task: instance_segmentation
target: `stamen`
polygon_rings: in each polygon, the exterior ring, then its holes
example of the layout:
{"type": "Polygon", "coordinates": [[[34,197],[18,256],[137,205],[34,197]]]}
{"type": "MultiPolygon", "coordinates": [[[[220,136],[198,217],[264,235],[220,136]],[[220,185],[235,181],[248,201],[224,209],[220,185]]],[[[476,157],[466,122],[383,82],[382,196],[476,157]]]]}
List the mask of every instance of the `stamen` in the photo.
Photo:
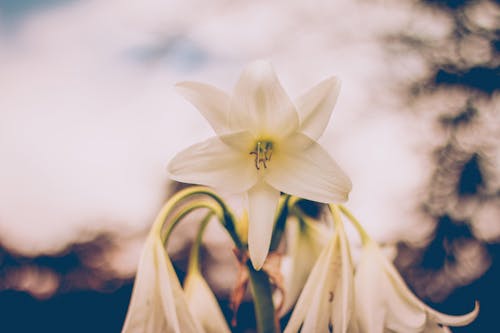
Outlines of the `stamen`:
{"type": "Polygon", "coordinates": [[[256,144],[255,150],[251,152],[250,151],[250,155],[255,155],[255,166],[257,170],[260,170],[261,166],[264,166],[264,168],[267,168],[267,162],[270,162],[272,155],[272,150],[273,146],[272,142],[266,141],[258,141],[256,144]]]}

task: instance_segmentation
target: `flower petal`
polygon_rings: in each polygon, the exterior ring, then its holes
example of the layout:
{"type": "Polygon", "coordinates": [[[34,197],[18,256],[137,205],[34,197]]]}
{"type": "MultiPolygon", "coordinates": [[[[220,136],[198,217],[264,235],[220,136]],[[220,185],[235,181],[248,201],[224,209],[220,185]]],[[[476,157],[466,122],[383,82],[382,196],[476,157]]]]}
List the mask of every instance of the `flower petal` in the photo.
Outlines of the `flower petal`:
{"type": "Polygon", "coordinates": [[[248,129],[256,136],[270,135],[281,138],[286,136],[294,131],[298,128],[298,116],[295,107],[283,89],[270,63],[265,61],[255,61],[246,67],[236,85],[230,107],[229,123],[233,131],[248,129]]]}
{"type": "Polygon", "coordinates": [[[361,259],[356,274],[356,302],[358,321],[361,331],[368,329],[376,333],[383,333],[388,329],[395,332],[422,332],[426,322],[426,316],[425,312],[422,308],[410,301],[406,294],[410,290],[402,291],[399,284],[394,283],[393,273],[388,273],[386,267],[389,262],[375,242],[371,241],[364,246],[361,259]]]}
{"type": "Polygon", "coordinates": [[[331,261],[331,254],[335,245],[335,236],[331,238],[328,244],[323,250],[316,262],[298,299],[294,309],[285,329],[283,333],[297,333],[311,310],[311,304],[316,300],[317,294],[317,290],[320,288],[328,269],[330,269],[329,265],[329,261],[331,261]]]}
{"type": "Polygon", "coordinates": [[[155,265],[156,260],[154,250],[154,244],[149,240],[145,245],[141,256],[129,306],[125,322],[122,329],[122,333],[147,332],[145,333],[164,332],[179,332],[179,326],[172,327],[172,322],[166,320],[161,302],[159,290],[159,285],[156,280],[157,277],[155,265]]]}
{"type": "Polygon", "coordinates": [[[276,154],[273,154],[272,160],[265,176],[266,181],[273,186],[283,192],[303,198],[324,203],[341,202],[346,201],[349,193],[352,187],[351,181],[332,158],[319,144],[303,135],[297,133],[287,142],[285,147],[280,147],[276,154]],[[297,149],[297,145],[293,143],[298,141],[301,146],[307,141],[308,146],[305,150],[297,149]]]}
{"type": "Polygon", "coordinates": [[[182,82],[175,85],[177,90],[188,100],[194,105],[207,120],[217,134],[224,134],[229,132],[228,121],[230,98],[226,93],[210,85],[196,82],[182,82]]]}
{"type": "Polygon", "coordinates": [[[337,229],[315,264],[299,298],[297,304],[285,329],[285,333],[291,333],[298,332],[302,323],[301,333],[332,332],[346,333],[349,327],[355,327],[349,324],[353,308],[353,268],[346,236],[341,224],[337,229]]]}
{"type": "Polygon", "coordinates": [[[473,321],[477,316],[479,312],[479,304],[476,300],[474,309],[470,312],[466,314],[457,316],[449,315],[439,312],[427,306],[426,305],[426,310],[431,320],[432,320],[441,324],[449,326],[462,326],[467,325],[473,321]]]}
{"type": "Polygon", "coordinates": [[[300,120],[300,131],[312,139],[316,140],[322,135],[327,125],[336,102],[340,89],[340,81],[336,77],[332,77],[321,82],[314,87],[302,96],[297,99],[296,104],[300,120]]]}
{"type": "Polygon", "coordinates": [[[339,239],[338,249],[340,258],[340,268],[340,278],[335,288],[332,312],[332,315],[334,332],[346,333],[348,330],[354,305],[354,298],[353,287],[354,283],[353,278],[353,269],[348,242],[343,225],[340,222],[337,226],[337,231],[339,239]]]}
{"type": "Polygon", "coordinates": [[[186,278],[184,284],[184,289],[189,307],[193,316],[197,318],[201,325],[205,333],[230,333],[230,330],[227,324],[217,301],[213,293],[203,277],[197,272],[191,272],[186,278]]]}
{"type": "Polygon", "coordinates": [[[191,315],[188,309],[177,277],[159,237],[151,233],[148,237],[142,253],[127,315],[123,328],[121,333],[133,333],[137,332],[154,333],[158,332],[175,333],[187,332],[192,333],[199,332],[199,325],[191,315]]]}
{"type": "Polygon", "coordinates": [[[261,180],[257,184],[248,191],[249,207],[249,229],[248,242],[250,258],[255,269],[259,270],[263,265],[268,253],[274,224],[275,216],[280,196],[280,192],[261,180]]]}
{"type": "Polygon", "coordinates": [[[299,221],[294,218],[288,221],[286,230],[287,234],[286,238],[289,243],[289,257],[284,257],[283,260],[290,259],[290,265],[288,274],[284,274],[286,295],[280,314],[284,315],[292,308],[300,294],[317,259],[331,236],[331,230],[322,224],[318,223],[313,223],[307,220],[299,221]]]}
{"type": "Polygon", "coordinates": [[[240,193],[245,191],[252,187],[257,181],[257,173],[252,156],[246,152],[242,152],[231,147],[222,141],[228,141],[241,142],[241,137],[247,134],[237,133],[223,136],[221,138],[215,137],[194,145],[177,154],[171,161],[168,166],[168,170],[172,179],[182,182],[209,186],[234,193],[240,193]]]}
{"type": "Polygon", "coordinates": [[[458,316],[448,315],[437,311],[431,308],[415,296],[408,287],[394,266],[384,257],[385,261],[385,268],[399,294],[404,298],[406,302],[410,303],[414,306],[420,308],[422,312],[426,312],[430,320],[448,326],[463,326],[468,324],[474,320],[477,316],[479,311],[479,304],[477,301],[473,310],[467,314],[458,316]]]}
{"type": "Polygon", "coordinates": [[[159,290],[163,305],[164,303],[165,318],[169,321],[173,319],[168,316],[172,313],[176,313],[176,322],[180,329],[175,331],[177,333],[197,333],[202,331],[200,323],[192,315],[187,304],[184,293],[181,286],[176,273],[170,260],[166,253],[164,245],[158,236],[155,243],[159,276],[159,290]],[[174,307],[171,306],[173,302],[174,307]]]}

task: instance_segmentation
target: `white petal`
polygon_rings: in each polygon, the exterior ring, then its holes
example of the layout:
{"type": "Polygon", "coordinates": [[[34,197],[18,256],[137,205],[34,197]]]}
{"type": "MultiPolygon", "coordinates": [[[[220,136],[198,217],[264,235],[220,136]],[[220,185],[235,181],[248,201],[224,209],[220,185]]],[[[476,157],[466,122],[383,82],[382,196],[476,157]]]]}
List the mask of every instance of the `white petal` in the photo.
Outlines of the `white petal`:
{"type": "Polygon", "coordinates": [[[385,291],[387,286],[380,284],[380,281],[384,281],[383,272],[377,265],[380,264],[366,251],[370,251],[364,247],[355,275],[355,287],[356,315],[358,324],[361,332],[370,331],[374,333],[384,333],[384,327],[386,314],[387,310],[385,304],[385,291]]]}
{"type": "Polygon", "coordinates": [[[159,332],[174,333],[188,332],[193,333],[199,332],[199,326],[188,310],[180,285],[168,257],[165,252],[161,241],[157,235],[149,234],[141,257],[129,307],[123,328],[121,333],[134,333],[138,332],[153,333],[159,332]]]}
{"type": "Polygon", "coordinates": [[[210,85],[194,82],[181,82],[176,85],[177,90],[199,110],[201,114],[205,117],[217,134],[221,135],[229,132],[228,123],[228,118],[230,101],[230,97],[224,92],[210,85]]]}
{"type": "Polygon", "coordinates": [[[147,332],[145,333],[164,332],[174,333],[179,331],[178,324],[176,327],[168,326],[169,322],[165,318],[159,291],[159,286],[156,280],[157,276],[156,272],[155,261],[154,244],[149,240],[145,245],[141,256],[129,306],[125,322],[122,329],[122,333],[147,332]]]}
{"type": "Polygon", "coordinates": [[[229,121],[233,131],[247,129],[257,136],[269,135],[275,137],[284,137],[298,128],[298,117],[296,109],[283,89],[270,63],[265,61],[256,61],[247,66],[241,75],[239,80],[235,87],[234,93],[231,101],[229,121]]]}
{"type": "Polygon", "coordinates": [[[340,82],[336,77],[332,77],[321,82],[310,90],[305,94],[297,99],[296,104],[300,120],[300,131],[316,141],[323,133],[328,123],[340,90],[340,82]]]}
{"type": "Polygon", "coordinates": [[[472,311],[464,315],[454,316],[445,314],[437,311],[427,306],[426,305],[426,310],[431,320],[444,325],[451,326],[462,326],[467,325],[473,321],[477,316],[479,312],[479,303],[475,301],[475,306],[472,311]]]}
{"type": "MultiPolygon", "coordinates": [[[[288,274],[283,273],[285,281],[285,297],[284,304],[281,311],[281,315],[286,314],[292,308],[300,294],[314,265],[322,250],[331,236],[331,231],[327,229],[324,225],[317,223],[312,223],[308,221],[304,221],[304,225],[299,226],[299,222],[295,218],[288,220],[286,230],[287,236],[286,238],[289,245],[289,253],[290,265],[288,274]]],[[[285,256],[283,260],[288,259],[285,256]]]]}
{"type": "Polygon", "coordinates": [[[230,333],[230,330],[227,324],[217,301],[213,293],[207,283],[198,272],[188,274],[184,283],[184,289],[189,307],[193,316],[197,318],[201,325],[205,333],[230,333]]]}
{"type": "Polygon", "coordinates": [[[283,147],[278,147],[280,151],[274,152],[265,176],[267,181],[273,186],[283,192],[306,199],[325,203],[342,202],[347,200],[350,191],[352,187],[351,181],[337,164],[323,148],[317,143],[309,139],[302,134],[297,134],[283,147]],[[295,142],[308,142],[309,146],[305,150],[299,149],[294,150],[295,142]]]}
{"type": "Polygon", "coordinates": [[[180,330],[175,333],[197,333],[202,332],[201,326],[195,317],[192,316],[186,301],[185,296],[175,271],[162,243],[159,236],[155,244],[159,277],[158,281],[160,294],[165,311],[165,315],[168,321],[173,320],[167,316],[175,311],[176,316],[175,318],[180,330]]]}
{"type": "Polygon", "coordinates": [[[422,332],[424,326],[426,322],[426,317],[424,309],[410,301],[399,285],[394,283],[394,279],[391,272],[389,275],[386,268],[389,261],[384,256],[376,243],[370,241],[363,249],[362,256],[356,274],[356,302],[358,321],[361,331],[370,329],[377,333],[381,333],[389,329],[396,332],[422,332]]]}
{"type": "Polygon", "coordinates": [[[249,215],[249,229],[248,242],[250,258],[255,269],[260,269],[263,265],[268,253],[273,229],[276,212],[280,195],[280,192],[262,181],[260,181],[248,191],[249,215]]]}
{"type": "Polygon", "coordinates": [[[169,163],[168,170],[172,179],[182,182],[210,186],[233,193],[240,193],[245,191],[252,187],[257,181],[257,171],[254,165],[254,160],[249,153],[237,150],[225,144],[222,140],[232,140],[236,142],[240,142],[241,133],[225,135],[221,138],[215,137],[194,145],[177,154],[169,163]]]}
{"type": "Polygon", "coordinates": [[[415,296],[408,287],[394,266],[385,257],[385,270],[390,277],[393,284],[401,297],[405,299],[405,302],[409,303],[416,307],[420,308],[422,312],[426,312],[430,320],[448,326],[463,326],[468,324],[474,320],[477,316],[479,311],[479,304],[477,301],[473,310],[468,314],[457,316],[448,315],[437,311],[431,308],[415,296]]]}
{"type": "Polygon", "coordinates": [[[335,288],[332,313],[334,332],[345,333],[347,332],[352,313],[354,306],[354,298],[353,287],[354,283],[353,278],[353,270],[347,237],[345,233],[343,225],[339,224],[337,228],[337,232],[339,236],[339,250],[338,248],[340,259],[340,278],[335,288]]]}
{"type": "Polygon", "coordinates": [[[316,300],[317,292],[320,288],[329,267],[329,262],[331,258],[331,254],[335,246],[334,236],[328,244],[323,250],[316,262],[299,297],[288,323],[283,333],[297,333],[299,329],[311,310],[311,304],[316,300]]]}

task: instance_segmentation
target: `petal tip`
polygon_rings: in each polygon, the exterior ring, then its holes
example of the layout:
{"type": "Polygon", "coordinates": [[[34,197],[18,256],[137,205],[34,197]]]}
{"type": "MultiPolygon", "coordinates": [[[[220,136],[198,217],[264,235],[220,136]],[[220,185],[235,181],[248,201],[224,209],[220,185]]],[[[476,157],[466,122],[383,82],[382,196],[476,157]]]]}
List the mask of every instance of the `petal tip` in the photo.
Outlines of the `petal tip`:
{"type": "Polygon", "coordinates": [[[258,271],[262,268],[267,257],[268,251],[262,251],[262,249],[256,249],[251,246],[249,246],[249,252],[250,260],[254,269],[258,271]]]}

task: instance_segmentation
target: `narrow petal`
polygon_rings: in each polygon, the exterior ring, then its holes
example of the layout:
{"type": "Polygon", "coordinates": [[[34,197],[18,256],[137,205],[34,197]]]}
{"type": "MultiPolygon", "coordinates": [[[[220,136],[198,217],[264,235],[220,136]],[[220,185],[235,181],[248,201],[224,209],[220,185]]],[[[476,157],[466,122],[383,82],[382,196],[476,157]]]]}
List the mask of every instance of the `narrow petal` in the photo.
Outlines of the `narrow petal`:
{"type": "Polygon", "coordinates": [[[347,200],[350,191],[352,187],[351,181],[338,165],[320,145],[302,134],[297,134],[284,147],[280,147],[276,154],[273,154],[273,158],[265,176],[267,181],[273,186],[283,192],[303,198],[324,203],[342,202],[347,200]],[[299,149],[294,149],[293,141],[308,142],[309,146],[305,150],[299,149]]]}
{"type": "Polygon", "coordinates": [[[339,223],[337,230],[339,241],[340,271],[340,278],[335,288],[335,296],[333,304],[332,313],[334,332],[346,333],[348,330],[354,306],[354,298],[353,287],[354,283],[353,278],[353,269],[347,237],[345,233],[343,225],[339,223]]]}
{"type": "Polygon", "coordinates": [[[331,258],[331,253],[335,246],[334,237],[332,237],[327,246],[323,250],[316,262],[298,299],[294,309],[285,329],[283,333],[297,333],[311,310],[312,312],[311,306],[317,296],[317,289],[320,289],[322,281],[323,281],[329,267],[329,262],[331,258]]]}
{"type": "Polygon", "coordinates": [[[226,93],[210,85],[194,82],[182,82],[175,85],[177,90],[188,100],[194,105],[207,120],[218,135],[229,133],[228,120],[230,98],[226,93]]]}
{"type": "Polygon", "coordinates": [[[227,324],[217,301],[213,293],[208,285],[201,275],[197,272],[193,273],[187,275],[184,285],[184,288],[188,304],[192,314],[198,319],[205,333],[230,333],[230,330],[227,324]]]}
{"type": "Polygon", "coordinates": [[[383,271],[377,267],[377,261],[367,254],[364,249],[355,274],[355,290],[356,312],[357,322],[361,332],[385,333],[384,332],[387,309],[384,303],[386,286],[381,285],[379,281],[383,281],[383,271]]]}
{"type": "Polygon", "coordinates": [[[145,245],[141,256],[129,306],[125,322],[122,329],[122,333],[126,333],[143,332],[148,333],[161,332],[176,333],[180,331],[178,325],[174,327],[165,318],[160,296],[155,265],[155,261],[154,244],[149,240],[145,245]]]}
{"type": "Polygon", "coordinates": [[[138,332],[153,333],[157,332],[176,333],[198,333],[200,326],[190,314],[177,277],[160,239],[157,235],[149,234],[141,257],[129,307],[123,328],[121,333],[133,333],[138,332]]]}
{"type": "Polygon", "coordinates": [[[301,327],[300,333],[333,332],[346,333],[349,327],[356,327],[350,324],[353,307],[353,270],[346,236],[341,226],[332,237],[315,264],[293,311],[290,319],[285,329],[285,333],[297,333],[301,327]]]}
{"type": "Polygon", "coordinates": [[[331,230],[329,230],[322,224],[305,221],[300,222],[294,218],[288,221],[286,230],[287,234],[286,238],[290,245],[288,251],[288,256],[283,259],[290,259],[290,265],[288,274],[284,274],[285,282],[285,300],[281,311],[281,315],[285,314],[292,308],[300,294],[315,263],[325,245],[331,237],[331,230]]]}
{"type": "MultiPolygon", "coordinates": [[[[358,271],[360,281],[357,285],[364,293],[364,301],[358,302],[359,306],[363,307],[362,302],[372,302],[370,309],[366,304],[364,315],[378,321],[378,316],[383,315],[385,328],[398,332],[421,332],[425,325],[426,321],[426,315],[424,309],[413,301],[414,295],[408,288],[395,268],[383,254],[378,246],[375,242],[372,241],[364,246],[361,262],[358,271]],[[381,303],[384,308],[384,313],[374,312],[381,303]],[[371,284],[367,281],[372,281],[371,284]]],[[[371,325],[369,322],[365,321],[365,325],[371,325]]]]}
{"type": "MultiPolygon", "coordinates": [[[[346,333],[349,321],[350,313],[346,313],[343,309],[350,307],[350,302],[346,303],[346,299],[345,295],[352,295],[352,288],[343,273],[345,269],[344,266],[350,267],[349,261],[343,262],[344,254],[340,252],[343,250],[341,243],[342,234],[336,231],[332,243],[325,265],[326,269],[322,277],[318,282],[318,286],[314,293],[314,300],[309,309],[303,324],[301,332],[306,333],[327,332],[334,331],[332,332],[346,333]],[[349,287],[351,290],[344,290],[349,287]]],[[[347,279],[352,279],[352,271],[351,274],[347,279]]]]}
{"type": "Polygon", "coordinates": [[[427,306],[426,307],[427,312],[431,320],[444,325],[451,326],[462,326],[467,325],[473,321],[477,316],[479,312],[479,304],[476,300],[474,309],[470,312],[464,315],[452,316],[454,315],[448,315],[437,311],[427,306]]]}
{"type": "Polygon", "coordinates": [[[312,139],[316,140],[322,135],[329,121],[331,114],[336,103],[340,88],[340,80],[334,76],[321,82],[302,96],[297,99],[296,104],[300,120],[300,131],[312,139]]]}
{"type": "Polygon", "coordinates": [[[298,116],[295,107],[283,89],[270,63],[265,61],[256,61],[247,66],[241,75],[239,80],[235,87],[234,93],[231,102],[229,120],[230,125],[233,131],[248,129],[258,136],[269,135],[280,137],[284,137],[298,128],[298,116]]]}
{"type": "Polygon", "coordinates": [[[172,264],[159,237],[158,237],[155,243],[155,252],[157,256],[157,261],[159,276],[159,290],[163,305],[167,321],[171,321],[180,328],[174,332],[178,333],[197,333],[202,332],[201,326],[196,317],[193,317],[189,309],[184,293],[172,264]],[[172,313],[176,313],[175,321],[169,317],[172,313]]]}
{"type": "Polygon", "coordinates": [[[263,265],[268,253],[274,224],[275,216],[280,195],[280,192],[262,181],[260,181],[248,191],[249,207],[249,229],[248,242],[250,258],[255,269],[260,269],[263,265]]]}
{"type": "Polygon", "coordinates": [[[227,135],[221,138],[215,137],[194,145],[179,153],[169,163],[168,170],[172,179],[182,182],[210,186],[233,193],[240,193],[245,191],[252,187],[257,181],[257,173],[252,156],[245,152],[236,150],[223,142],[224,140],[240,142],[241,133],[227,135]]]}
{"type": "Polygon", "coordinates": [[[453,326],[463,326],[468,324],[474,320],[477,316],[479,311],[479,304],[477,301],[473,310],[467,314],[458,316],[448,315],[437,311],[431,308],[415,296],[408,287],[394,266],[385,257],[385,269],[391,279],[399,294],[409,303],[416,307],[420,308],[422,312],[426,312],[430,320],[444,325],[453,326]]]}

